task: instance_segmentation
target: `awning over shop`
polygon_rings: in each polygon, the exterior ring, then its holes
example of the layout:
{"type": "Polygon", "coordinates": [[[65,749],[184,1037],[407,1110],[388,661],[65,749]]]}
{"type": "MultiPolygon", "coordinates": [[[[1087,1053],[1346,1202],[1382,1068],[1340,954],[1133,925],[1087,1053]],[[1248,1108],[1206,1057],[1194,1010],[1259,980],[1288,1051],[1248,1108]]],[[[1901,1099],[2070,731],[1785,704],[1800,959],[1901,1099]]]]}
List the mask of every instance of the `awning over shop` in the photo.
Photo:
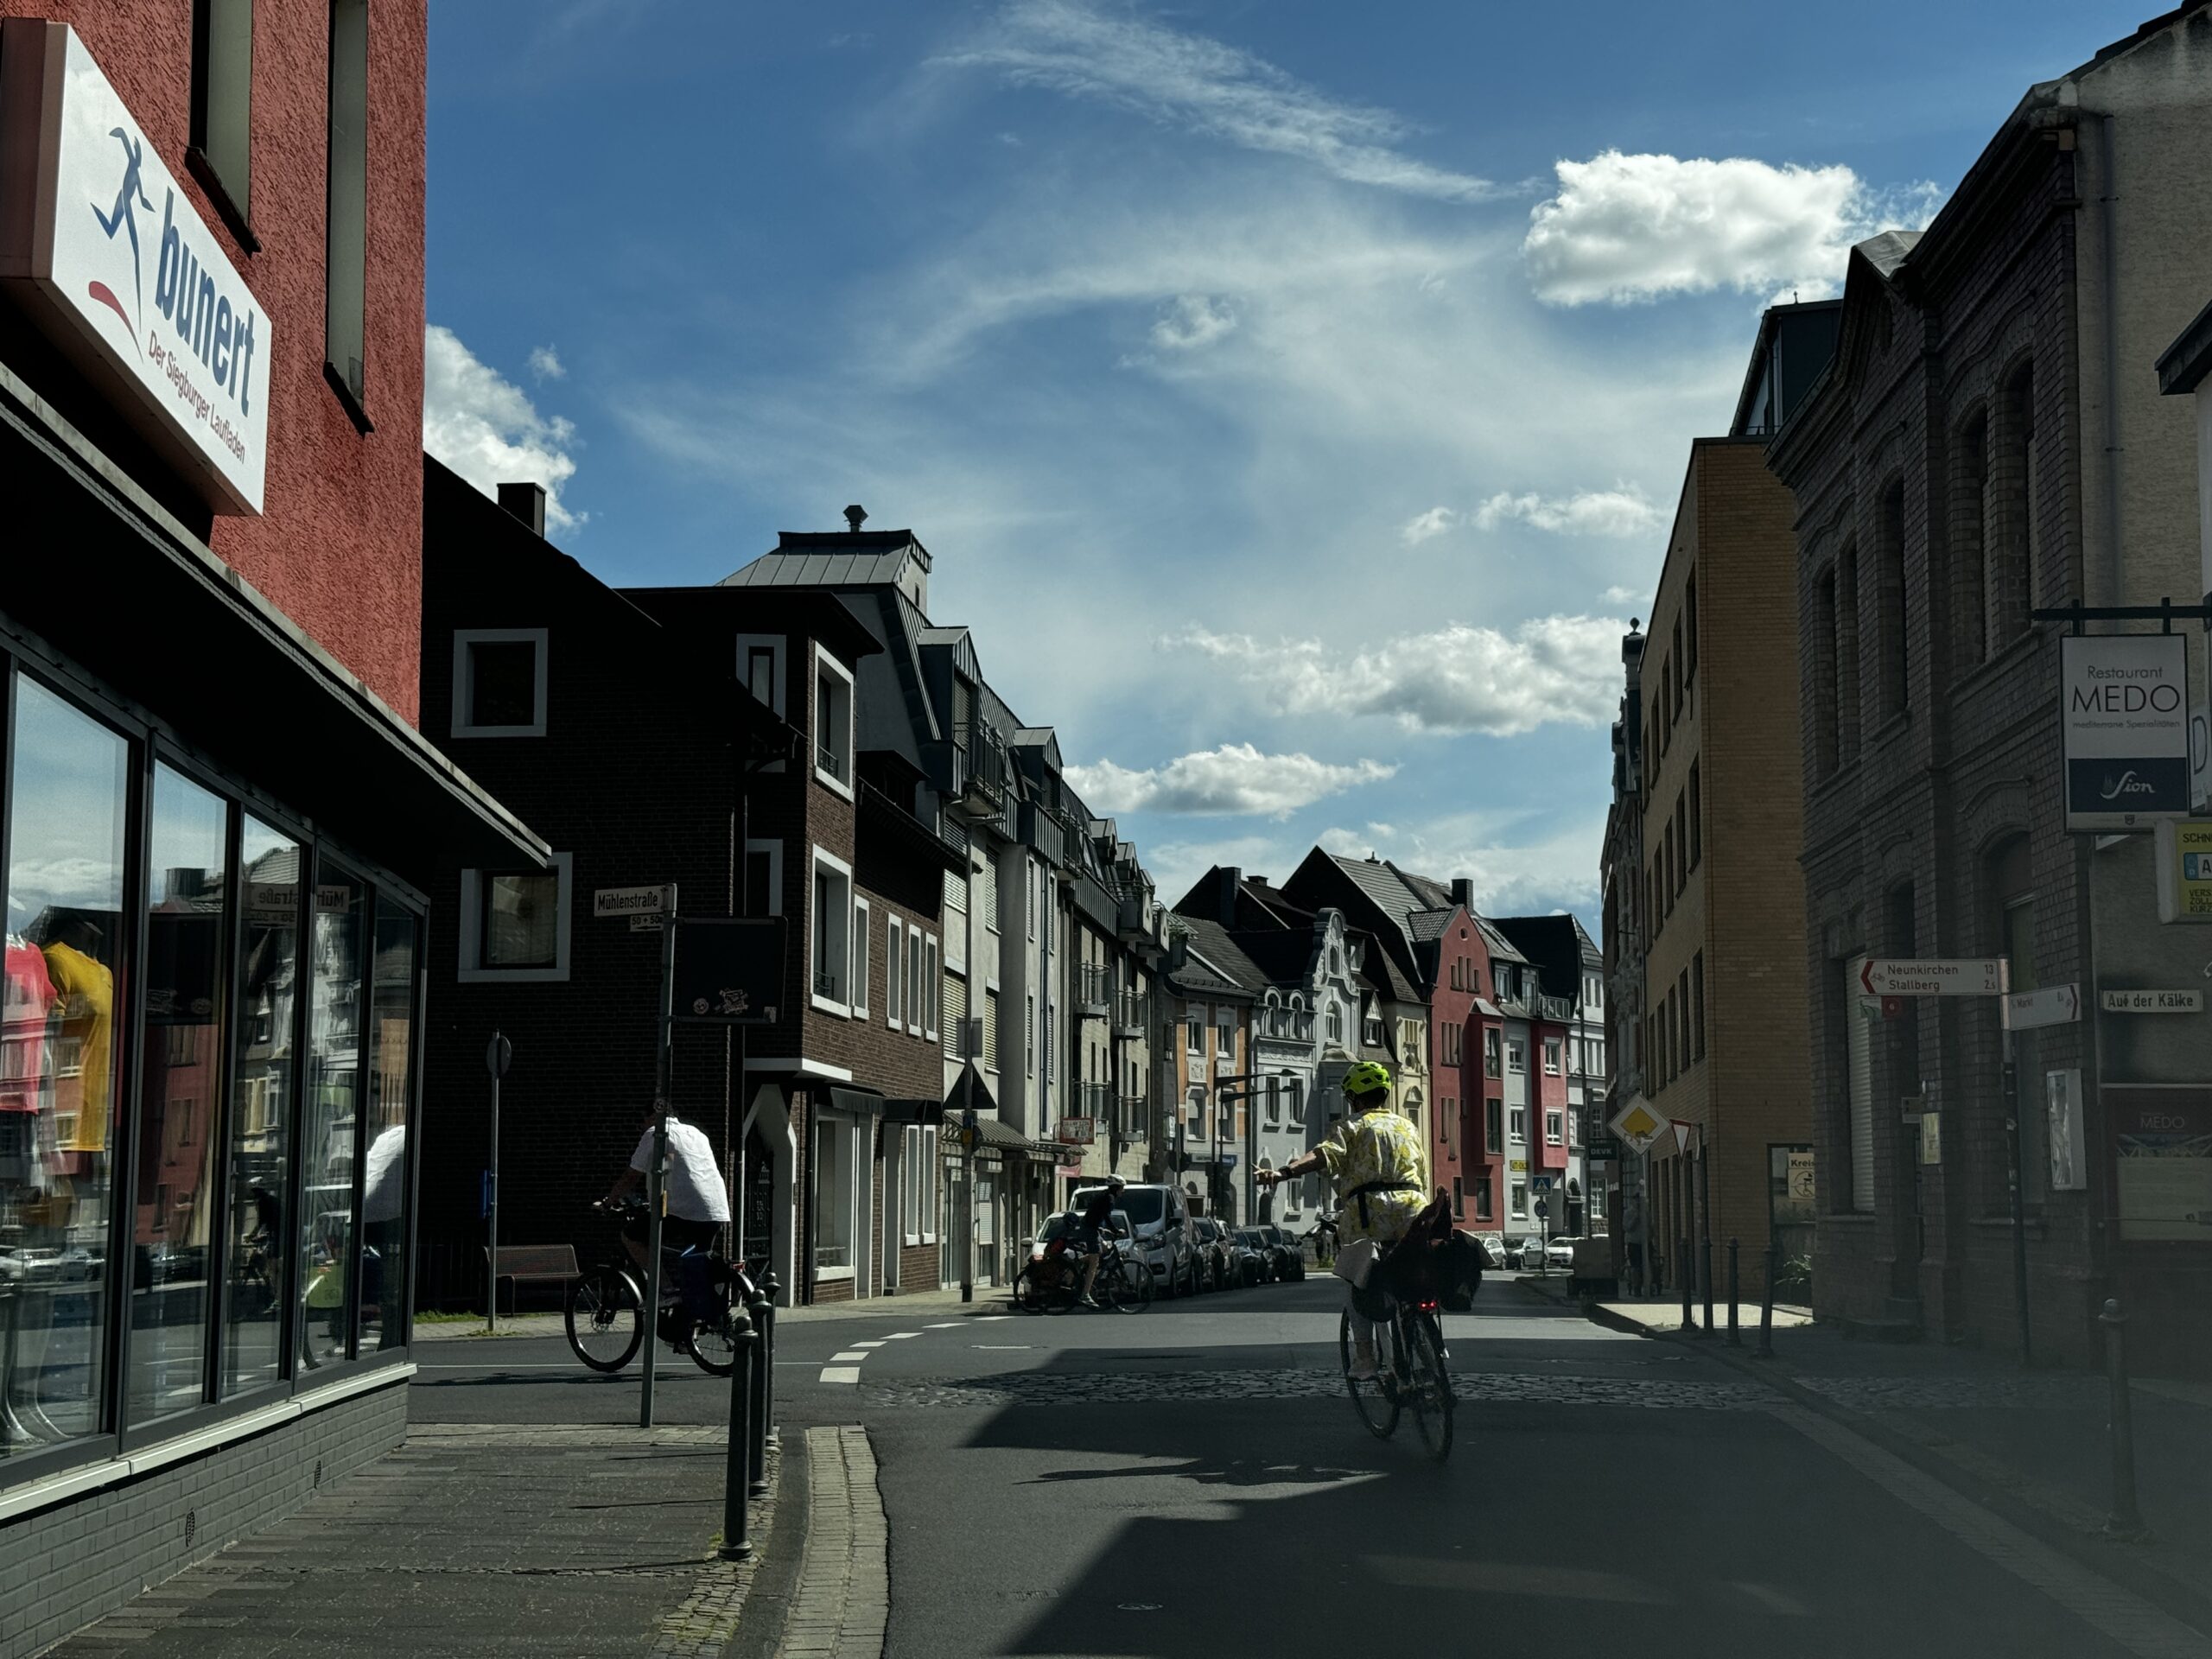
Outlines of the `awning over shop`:
{"type": "Polygon", "coordinates": [[[313,820],[320,829],[410,882],[429,888],[441,863],[544,867],[547,845],[54,412],[12,372],[0,365],[0,474],[8,478],[10,547],[5,611],[15,622],[163,721],[208,758],[313,820]]]}
{"type": "Polygon", "coordinates": [[[833,1085],[829,1090],[829,1103],[833,1109],[864,1116],[883,1116],[887,1103],[886,1097],[879,1091],[863,1087],[833,1085]]]}

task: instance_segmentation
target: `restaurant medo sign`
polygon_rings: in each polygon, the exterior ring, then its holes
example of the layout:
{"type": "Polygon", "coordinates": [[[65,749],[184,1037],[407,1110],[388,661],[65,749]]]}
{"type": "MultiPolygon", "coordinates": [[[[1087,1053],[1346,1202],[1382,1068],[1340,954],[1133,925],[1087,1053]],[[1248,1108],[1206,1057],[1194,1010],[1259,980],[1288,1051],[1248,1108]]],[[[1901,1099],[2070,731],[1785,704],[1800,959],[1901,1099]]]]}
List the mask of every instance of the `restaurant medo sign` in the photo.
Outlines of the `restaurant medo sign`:
{"type": "Polygon", "coordinates": [[[2188,643],[2181,634],[2067,636],[2062,639],[2061,691],[2064,753],[2066,827],[2069,831],[2148,830],[2161,817],[2185,815],[2190,807],[2188,643]]]}
{"type": "Polygon", "coordinates": [[[183,472],[218,514],[259,514],[264,499],[271,334],[269,318],[73,28],[31,18],[0,23],[0,281],[19,294],[60,346],[110,394],[142,434],[183,472]]]}

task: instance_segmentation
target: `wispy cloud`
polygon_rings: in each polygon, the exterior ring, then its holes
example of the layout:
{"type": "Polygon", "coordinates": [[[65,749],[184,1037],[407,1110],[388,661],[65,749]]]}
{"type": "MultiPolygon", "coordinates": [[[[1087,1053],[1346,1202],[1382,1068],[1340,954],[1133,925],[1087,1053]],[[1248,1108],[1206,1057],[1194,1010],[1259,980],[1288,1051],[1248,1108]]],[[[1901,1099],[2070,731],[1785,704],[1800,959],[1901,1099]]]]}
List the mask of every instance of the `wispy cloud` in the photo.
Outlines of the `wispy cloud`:
{"type": "Polygon", "coordinates": [[[524,392],[474,355],[450,329],[434,324],[426,328],[423,448],[489,495],[501,481],[536,481],[546,488],[548,528],[566,531],[582,527],[588,515],[570,512],[561,501],[561,489],[575,474],[574,425],[563,417],[542,416],[524,392]]]}
{"type": "Polygon", "coordinates": [[[1613,605],[1626,605],[1637,602],[1649,595],[1618,584],[1606,588],[1601,596],[1604,602],[1613,605]]]}
{"type": "Polygon", "coordinates": [[[1388,111],[1338,100],[1293,78],[1265,60],[1206,36],[1179,31],[1127,11],[1110,11],[1084,0],[1013,0],[976,35],[934,60],[939,67],[983,69],[1013,82],[1119,107],[1158,123],[1254,150],[1300,159],[1344,181],[1450,201],[1486,201],[1506,193],[1489,181],[1432,165],[1407,155],[1400,145],[1410,136],[1407,124],[1388,111]]]}
{"type": "Polygon", "coordinates": [[[1210,346],[1236,329],[1237,317],[1226,302],[1205,296],[1179,295],[1149,331],[1152,342],[1159,349],[1173,352],[1194,351],[1210,346]]]}
{"type": "Polygon", "coordinates": [[[1322,848],[1343,856],[1361,857],[1374,855],[1436,880],[1471,879],[1478,911],[1491,917],[1579,911],[1592,925],[1599,894],[1597,862],[1603,827],[1602,812],[1591,818],[1548,812],[1541,821],[1495,823],[1471,815],[1447,816],[1402,827],[1371,823],[1356,830],[1331,826],[1316,837],[1322,848]],[[1513,832],[1534,827],[1541,832],[1521,837],[1513,832]]]}
{"type": "Polygon", "coordinates": [[[1340,639],[1287,639],[1272,641],[1193,629],[1161,644],[1192,650],[1229,666],[1285,714],[1390,717],[1410,730],[1514,736],[1554,722],[1592,727],[1611,720],[1618,696],[1618,621],[1603,617],[1553,616],[1530,620],[1509,633],[1488,627],[1453,624],[1436,631],[1373,640],[1356,652],[1340,639]]]}
{"type": "Polygon", "coordinates": [[[1534,493],[1499,493],[1490,497],[1477,508],[1472,518],[1477,527],[1487,531],[1516,522],[1548,533],[1627,537],[1646,533],[1663,526],[1666,514],[1634,486],[1622,484],[1610,490],[1577,492],[1566,496],[1547,497],[1534,493]]]}
{"type": "Polygon", "coordinates": [[[1418,515],[1402,525],[1400,533],[1402,541],[1408,546],[1415,546],[1446,533],[1459,522],[1462,515],[1452,508],[1438,505],[1418,515]]]}
{"type": "Polygon", "coordinates": [[[1109,813],[1147,811],[1194,815],[1269,815],[1281,818],[1300,809],[1363,784],[1380,782],[1394,776],[1397,767],[1366,759],[1349,765],[1330,764],[1302,753],[1268,754],[1251,744],[1224,745],[1213,750],[1187,753],[1158,767],[1134,771],[1109,761],[1067,767],[1068,779],[1094,810],[1109,813]]]}
{"type": "Polygon", "coordinates": [[[1852,244],[1883,228],[1918,228],[1933,214],[1942,192],[1929,182],[1885,193],[1871,188],[1848,166],[1806,167],[1744,158],[1709,159],[1607,150],[1586,161],[1557,162],[1558,194],[1535,207],[1522,249],[1530,282],[1539,297],[1555,305],[1649,301],[1664,295],[1732,289],[1769,295],[1796,289],[1808,300],[1834,292],[1852,244]]]}
{"type": "Polygon", "coordinates": [[[555,347],[547,345],[532,347],[527,360],[531,373],[540,382],[564,379],[568,372],[555,347]]]}

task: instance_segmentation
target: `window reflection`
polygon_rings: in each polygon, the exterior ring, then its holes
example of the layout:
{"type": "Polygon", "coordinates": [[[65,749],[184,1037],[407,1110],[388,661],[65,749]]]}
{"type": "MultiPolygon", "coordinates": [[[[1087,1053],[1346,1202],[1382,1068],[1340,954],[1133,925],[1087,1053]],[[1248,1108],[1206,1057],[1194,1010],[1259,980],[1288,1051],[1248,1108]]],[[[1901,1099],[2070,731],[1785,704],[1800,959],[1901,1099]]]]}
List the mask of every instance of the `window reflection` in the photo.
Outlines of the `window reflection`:
{"type": "Polygon", "coordinates": [[[359,1129],[359,1048],[366,894],[363,884],[342,872],[323,868],[314,893],[311,933],[310,1030],[300,1155],[302,1163],[299,1356],[305,1370],[346,1357],[354,1242],[354,1163],[359,1129]]]}
{"type": "Polygon", "coordinates": [[[377,904],[374,969],[371,1009],[372,1068],[362,1208],[364,1243],[361,1290],[362,1349],[397,1347],[406,1341],[408,1300],[407,1204],[409,1194],[406,1134],[415,1002],[416,918],[387,899],[377,904]],[[377,1327],[373,1344],[366,1326],[377,1327]]]}
{"type": "Polygon", "coordinates": [[[227,804],[162,765],[154,768],[149,870],[145,987],[146,1026],[140,1067],[128,1418],[136,1424],[201,1402],[206,1389],[213,1153],[210,1129],[221,1076],[222,973],[226,920],[227,804]]]}
{"type": "Polygon", "coordinates": [[[291,1232],[283,1212],[288,1184],[289,1105],[293,1092],[302,855],[298,844],[248,817],[244,821],[241,845],[243,918],[233,1043],[237,1058],[229,1147],[231,1211],[226,1292],[223,1394],[226,1396],[277,1380],[281,1374],[280,1309],[283,1307],[291,1232]]]}
{"type": "Polygon", "coordinates": [[[15,743],[10,785],[10,844],[0,1071],[0,1459],[100,1432],[108,1301],[118,943],[123,935],[124,861],[130,752],[126,741],[32,681],[17,677],[15,743]]]}

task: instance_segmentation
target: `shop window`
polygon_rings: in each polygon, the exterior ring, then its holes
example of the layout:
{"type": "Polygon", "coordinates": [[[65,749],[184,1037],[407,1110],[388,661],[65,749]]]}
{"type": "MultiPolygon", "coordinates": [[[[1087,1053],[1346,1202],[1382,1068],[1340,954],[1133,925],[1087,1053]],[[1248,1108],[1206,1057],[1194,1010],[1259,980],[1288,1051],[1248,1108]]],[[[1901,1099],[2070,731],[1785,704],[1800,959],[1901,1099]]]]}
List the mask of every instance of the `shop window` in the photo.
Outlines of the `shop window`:
{"type": "Polygon", "coordinates": [[[548,631],[543,628],[488,628],[454,631],[452,735],[456,738],[543,736],[546,731],[548,631]]]}
{"type": "Polygon", "coordinates": [[[310,1370],[349,1357],[355,1255],[358,1241],[355,1191],[357,1144],[363,1093],[360,1065],[366,952],[369,938],[367,887],[359,879],[326,865],[318,870],[310,926],[310,1006],[301,1153],[302,1173],[299,1258],[302,1277],[296,1338],[302,1368],[310,1370]]]}
{"type": "Polygon", "coordinates": [[[253,0],[195,0],[188,163],[250,251],[259,245],[249,229],[253,0]]]}
{"type": "Polygon", "coordinates": [[[817,645],[812,736],[816,779],[837,793],[851,799],[853,792],[854,683],[851,671],[817,645]]]}
{"type": "Polygon", "coordinates": [[[350,415],[365,431],[368,426],[365,359],[367,153],[368,0],[332,0],[330,10],[326,269],[326,352],[327,377],[340,390],[350,415]]]}
{"type": "Polygon", "coordinates": [[[812,1160],[813,1190],[810,1198],[814,1217],[815,1268],[817,1280],[844,1280],[852,1278],[855,1255],[855,1168],[854,1126],[845,1120],[824,1115],[816,1123],[812,1160]]]}
{"type": "Polygon", "coordinates": [[[812,880],[813,906],[810,963],[812,1006],[828,1012],[849,1016],[853,887],[850,867],[818,849],[814,853],[812,880]]]}
{"type": "Polygon", "coordinates": [[[0,1088],[0,1204],[18,1224],[16,1249],[57,1264],[41,1282],[23,1280],[3,1304],[11,1395],[29,1386],[25,1367],[36,1366],[35,1414],[11,1411],[22,1430],[0,1438],[0,1462],[109,1429],[102,1391],[115,1281],[106,1240],[118,1201],[113,1146],[118,1040],[114,1022],[125,917],[125,850],[131,750],[126,740],[42,686],[18,675],[10,799],[4,1034],[7,1061],[0,1088]]]}
{"type": "Polygon", "coordinates": [[[292,1153],[289,1113],[296,1065],[296,1010],[298,1003],[302,850],[298,843],[246,815],[240,845],[243,924],[236,974],[233,1103],[228,1143],[230,1192],[220,1392],[226,1398],[276,1382],[281,1376],[281,1313],[289,1304],[293,1229],[285,1211],[292,1153]]]}
{"type": "Polygon", "coordinates": [[[551,868],[545,870],[490,871],[464,870],[460,880],[460,982],[561,982],[569,979],[572,901],[573,854],[553,853],[551,868]]]}
{"type": "Polygon", "coordinates": [[[410,1314],[407,1205],[411,1187],[407,1155],[407,1125],[415,1045],[417,921],[413,913],[381,894],[376,903],[368,1033],[368,1088],[365,1125],[361,1211],[363,1241],[359,1297],[360,1352],[404,1346],[410,1314]]]}
{"type": "Polygon", "coordinates": [[[134,1225],[126,1413],[130,1424],[140,1425],[200,1404],[206,1391],[209,1245],[214,1220],[212,1118],[225,1070],[221,1046],[226,988],[222,982],[228,922],[227,849],[230,809],[226,802],[163,764],[153,774],[145,943],[145,1033],[138,1077],[137,1214],[134,1225]]]}

